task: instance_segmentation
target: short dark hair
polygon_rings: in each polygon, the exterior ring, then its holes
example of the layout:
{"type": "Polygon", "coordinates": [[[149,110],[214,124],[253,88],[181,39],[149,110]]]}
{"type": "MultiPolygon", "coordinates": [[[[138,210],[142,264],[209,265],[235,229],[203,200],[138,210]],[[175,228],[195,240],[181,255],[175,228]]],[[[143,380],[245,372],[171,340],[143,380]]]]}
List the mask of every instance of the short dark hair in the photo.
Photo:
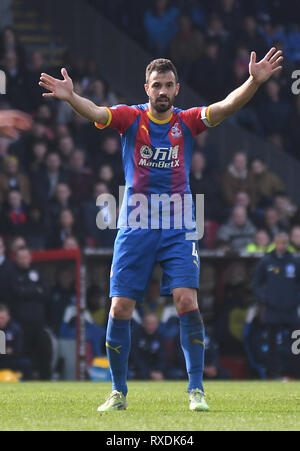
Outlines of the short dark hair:
{"type": "Polygon", "coordinates": [[[8,307],[4,304],[0,304],[0,312],[7,312],[8,314],[10,313],[8,307]]]}
{"type": "Polygon", "coordinates": [[[145,79],[146,77],[146,83],[148,83],[149,79],[150,76],[152,72],[156,71],[159,73],[165,73],[170,71],[174,73],[176,81],[177,84],[178,82],[178,74],[176,68],[172,62],[170,60],[161,58],[160,59],[156,59],[150,62],[146,68],[146,74],[145,79]]]}

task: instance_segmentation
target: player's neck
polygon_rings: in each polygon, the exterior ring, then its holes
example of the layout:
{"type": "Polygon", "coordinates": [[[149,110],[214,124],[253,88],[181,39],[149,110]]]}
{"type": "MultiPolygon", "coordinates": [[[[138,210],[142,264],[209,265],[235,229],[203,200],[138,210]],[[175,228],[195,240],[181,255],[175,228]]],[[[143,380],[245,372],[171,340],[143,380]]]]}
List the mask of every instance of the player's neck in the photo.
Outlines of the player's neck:
{"type": "Polygon", "coordinates": [[[165,112],[157,112],[149,103],[149,112],[152,117],[159,121],[164,121],[168,119],[169,119],[172,114],[173,109],[172,107],[165,112]]]}

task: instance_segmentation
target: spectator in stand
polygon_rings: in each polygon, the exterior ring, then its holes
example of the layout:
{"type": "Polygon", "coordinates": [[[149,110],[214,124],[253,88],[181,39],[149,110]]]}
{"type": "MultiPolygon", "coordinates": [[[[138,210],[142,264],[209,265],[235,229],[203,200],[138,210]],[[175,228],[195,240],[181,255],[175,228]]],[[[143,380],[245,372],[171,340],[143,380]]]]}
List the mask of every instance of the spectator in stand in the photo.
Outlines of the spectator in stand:
{"type": "Polygon", "coordinates": [[[207,30],[206,29],[207,36],[211,39],[215,40],[220,46],[221,47],[225,46],[226,43],[228,39],[229,35],[228,31],[225,29],[224,24],[222,20],[218,14],[214,13],[210,16],[208,23],[207,30]]]}
{"type": "Polygon", "coordinates": [[[276,235],[282,230],[279,223],[279,216],[276,209],[272,207],[270,207],[266,209],[264,216],[262,227],[263,228],[267,231],[272,241],[276,235]]]}
{"type": "Polygon", "coordinates": [[[10,250],[10,258],[15,259],[15,256],[18,250],[20,249],[27,248],[27,244],[25,238],[21,236],[16,236],[11,240],[10,245],[9,252],[10,250]]]}
{"type": "Polygon", "coordinates": [[[218,172],[219,170],[219,166],[217,152],[215,147],[212,143],[211,145],[209,130],[205,130],[201,133],[195,138],[195,151],[199,151],[205,155],[207,165],[207,169],[211,172],[218,172]]]}
{"type": "Polygon", "coordinates": [[[270,237],[266,231],[264,230],[258,230],[255,234],[254,241],[253,243],[249,243],[245,248],[246,252],[253,253],[264,253],[268,252],[270,245],[270,237]]]}
{"type": "Polygon", "coordinates": [[[8,308],[4,305],[0,303],[0,331],[5,332],[6,342],[6,355],[1,355],[0,362],[0,369],[9,369],[13,371],[20,372],[22,373],[22,380],[30,380],[32,376],[31,373],[31,365],[30,360],[22,357],[22,355],[24,344],[23,332],[20,326],[15,322],[11,318],[8,308]]]}
{"type": "Polygon", "coordinates": [[[230,371],[222,367],[220,363],[220,357],[219,346],[217,341],[214,335],[212,328],[206,326],[205,341],[205,358],[204,377],[209,380],[214,380],[218,379],[227,380],[232,378],[232,375],[230,371]]]}
{"type": "MultiPolygon", "coordinates": [[[[153,277],[149,284],[149,287],[146,294],[145,301],[142,305],[136,305],[133,315],[133,325],[139,327],[141,326],[143,319],[149,312],[155,315],[160,322],[164,311],[164,298],[160,296],[160,282],[153,277]]],[[[165,336],[165,325],[161,324],[159,326],[159,331],[165,336]]],[[[170,333],[169,329],[166,333],[170,333]]]]}
{"type": "Polygon", "coordinates": [[[282,232],[275,237],[275,250],[263,258],[258,264],[254,273],[252,286],[255,294],[260,303],[264,308],[263,320],[266,326],[268,337],[268,362],[267,364],[268,376],[273,379],[278,379],[282,377],[283,365],[280,340],[278,338],[282,332],[283,328],[287,328],[291,331],[297,328],[297,309],[300,304],[300,268],[299,261],[292,256],[287,250],[289,243],[289,238],[287,234],[282,232]]]}
{"type": "Polygon", "coordinates": [[[41,72],[47,72],[47,65],[44,58],[42,54],[39,50],[34,50],[30,55],[29,59],[28,70],[26,75],[27,81],[26,79],[27,88],[29,96],[30,107],[30,111],[33,112],[43,103],[42,93],[42,89],[38,84],[41,72]]]}
{"type": "Polygon", "coordinates": [[[12,270],[13,266],[11,261],[6,257],[6,250],[3,238],[0,236],[0,302],[8,305],[11,301],[11,294],[10,277],[12,270]]]}
{"type": "Polygon", "coordinates": [[[103,164],[105,165],[100,166],[98,170],[96,183],[105,183],[108,187],[109,191],[114,195],[116,199],[118,199],[119,193],[119,185],[120,187],[119,181],[114,172],[112,167],[107,164],[103,164]]]}
{"type": "Polygon", "coordinates": [[[47,128],[47,133],[51,140],[55,139],[54,138],[54,130],[53,132],[54,126],[54,118],[53,113],[50,108],[49,104],[45,103],[41,103],[37,108],[35,114],[35,120],[39,121],[39,122],[44,124],[47,128]]]}
{"type": "Polygon", "coordinates": [[[58,141],[57,149],[62,159],[62,164],[65,169],[67,169],[69,164],[69,161],[71,156],[75,150],[75,146],[74,141],[71,135],[70,134],[66,134],[66,135],[61,136],[58,141]]]}
{"type": "Polygon", "coordinates": [[[68,182],[68,177],[66,172],[61,166],[61,159],[58,153],[54,152],[50,152],[46,158],[46,169],[41,168],[39,172],[37,172],[33,179],[33,190],[34,198],[38,204],[41,208],[46,209],[50,200],[55,192],[56,187],[59,182],[68,182]]]}
{"type": "Polygon", "coordinates": [[[190,78],[192,71],[192,63],[193,63],[202,56],[204,49],[204,38],[202,33],[194,27],[191,19],[188,14],[181,14],[178,18],[179,30],[172,40],[170,48],[170,56],[172,61],[176,66],[180,77],[186,80],[190,78]]]}
{"type": "Polygon", "coordinates": [[[179,320],[177,311],[175,306],[173,302],[170,302],[168,298],[163,307],[161,314],[161,319],[160,330],[165,340],[171,340],[175,338],[179,333],[179,320]]]}
{"type": "Polygon", "coordinates": [[[248,287],[247,272],[247,266],[244,262],[238,261],[234,261],[226,267],[223,277],[225,283],[223,300],[222,305],[218,312],[216,333],[216,337],[220,346],[220,352],[224,355],[244,355],[243,336],[243,331],[249,306],[253,301],[253,297],[249,291],[248,287]]]}
{"type": "Polygon", "coordinates": [[[91,195],[92,189],[92,172],[90,168],[86,166],[85,161],[85,155],[82,150],[76,149],[71,155],[69,161],[69,169],[68,173],[69,179],[69,183],[71,190],[72,194],[72,198],[75,204],[79,204],[89,199],[91,195]]]}
{"type": "MultiPolygon", "coordinates": [[[[64,242],[67,237],[74,236],[79,240],[80,236],[79,230],[76,222],[75,217],[71,209],[67,208],[63,208],[58,217],[58,224],[51,230],[49,230],[49,236],[47,244],[49,248],[58,249],[62,247],[64,242]]],[[[95,220],[95,216],[93,219],[95,220]]]]}
{"type": "Polygon", "coordinates": [[[87,291],[87,307],[88,311],[92,318],[94,323],[106,329],[108,308],[105,295],[104,297],[101,290],[97,285],[91,285],[87,291]]]}
{"type": "Polygon", "coordinates": [[[228,222],[220,227],[217,233],[217,247],[235,251],[239,252],[243,250],[248,244],[252,242],[256,230],[254,226],[248,218],[246,209],[243,207],[234,207],[231,217],[228,222]]]}
{"type": "Polygon", "coordinates": [[[5,53],[2,68],[5,72],[6,76],[6,95],[7,99],[13,108],[16,108],[26,112],[30,111],[29,102],[30,101],[27,89],[26,80],[26,70],[21,65],[17,54],[14,50],[10,50],[5,53]]]}
{"type": "Polygon", "coordinates": [[[87,93],[89,99],[99,106],[114,105],[117,103],[117,98],[113,92],[109,91],[108,90],[103,80],[99,79],[97,79],[92,81],[87,93]]]}
{"type": "Polygon", "coordinates": [[[249,49],[254,48],[256,52],[259,59],[263,58],[267,51],[267,46],[265,41],[261,35],[259,29],[257,21],[255,17],[250,15],[248,15],[243,18],[241,25],[241,28],[236,35],[236,37],[240,43],[249,49]]]}
{"type": "Polygon", "coordinates": [[[76,250],[80,248],[79,243],[76,237],[72,236],[69,236],[64,239],[63,245],[63,249],[68,250],[76,250]]]}
{"type": "MultiPolygon", "coordinates": [[[[12,51],[16,53],[21,65],[24,66],[25,62],[25,51],[19,40],[17,35],[15,31],[12,27],[8,26],[2,30],[2,31],[0,39],[0,55],[4,56],[7,52],[12,51]]],[[[2,60],[1,63],[2,65],[2,60]]]]}
{"type": "Polygon", "coordinates": [[[21,192],[16,189],[11,189],[8,194],[7,199],[7,206],[4,212],[3,228],[3,232],[6,236],[11,237],[19,234],[23,235],[25,231],[26,224],[28,219],[27,216],[27,206],[24,204],[21,192]]]}
{"type": "Polygon", "coordinates": [[[290,60],[295,63],[298,63],[300,59],[300,28],[298,24],[299,23],[294,23],[290,25],[289,30],[287,36],[287,41],[288,45],[287,54],[290,60]]]}
{"type": "Polygon", "coordinates": [[[50,292],[48,284],[39,271],[31,267],[31,254],[28,248],[22,248],[16,251],[15,260],[15,266],[10,279],[13,298],[12,299],[11,308],[13,318],[20,324],[24,332],[24,355],[30,359],[33,363],[33,367],[37,366],[40,379],[45,380],[50,379],[51,375],[51,368],[52,348],[50,339],[44,329],[46,324],[46,315],[50,292]]]}
{"type": "Polygon", "coordinates": [[[273,42],[279,40],[285,43],[286,43],[286,37],[282,27],[278,24],[272,24],[271,17],[268,13],[266,14],[265,14],[261,21],[260,33],[263,37],[265,40],[267,47],[272,46],[273,42]]]}
{"type": "Polygon", "coordinates": [[[299,160],[300,137],[299,125],[300,121],[300,95],[296,95],[294,98],[294,103],[287,122],[287,128],[285,134],[285,143],[288,149],[290,154],[298,158],[299,160]]]}
{"type": "Polygon", "coordinates": [[[14,154],[18,157],[20,161],[28,172],[29,164],[32,154],[32,147],[36,141],[44,141],[49,147],[52,143],[53,133],[49,134],[49,128],[46,127],[44,123],[36,119],[32,123],[32,127],[29,133],[23,135],[20,139],[10,146],[10,152],[14,154]]]}
{"type": "Polygon", "coordinates": [[[296,225],[291,229],[290,236],[291,252],[293,253],[294,257],[300,257],[300,225],[296,225]]]}
{"type": "Polygon", "coordinates": [[[157,318],[154,314],[151,313],[146,315],[143,321],[141,328],[137,329],[133,335],[132,340],[133,344],[131,354],[131,362],[130,366],[135,379],[150,379],[156,381],[164,380],[164,373],[166,369],[166,358],[164,342],[162,335],[158,332],[159,322],[157,318]]]}
{"type": "MultiPolygon", "coordinates": [[[[93,357],[99,357],[103,356],[103,351],[105,340],[105,329],[96,324],[93,323],[92,319],[87,311],[84,312],[85,325],[86,337],[86,341],[91,345],[91,349],[93,357]]],[[[77,310],[76,306],[68,306],[65,310],[63,321],[60,328],[59,337],[65,339],[71,339],[76,341],[76,330],[77,314],[77,310]]]]}
{"type": "Polygon", "coordinates": [[[46,140],[41,139],[34,142],[30,150],[30,155],[29,159],[30,159],[28,166],[28,172],[29,172],[31,176],[33,176],[40,171],[44,171],[45,169],[45,158],[48,152],[48,144],[46,140]]]}
{"type": "Polygon", "coordinates": [[[58,337],[60,329],[62,323],[66,308],[72,305],[76,305],[75,269],[71,267],[65,267],[61,268],[57,268],[55,280],[55,285],[52,290],[51,296],[51,300],[49,304],[48,312],[47,317],[47,322],[54,334],[58,337]]]}
{"type": "Polygon", "coordinates": [[[266,135],[275,134],[273,133],[283,134],[285,129],[287,125],[287,121],[290,110],[289,104],[282,98],[280,91],[280,86],[278,82],[272,79],[267,82],[265,88],[265,97],[259,108],[258,113],[259,117],[264,129],[266,135]]]}
{"type": "Polygon", "coordinates": [[[274,206],[278,214],[279,220],[279,225],[281,229],[288,232],[293,225],[300,223],[300,217],[299,208],[294,204],[291,201],[286,193],[282,192],[275,195],[274,206]]]}
{"type": "MultiPolygon", "coordinates": [[[[116,230],[107,228],[103,230],[99,229],[96,222],[96,218],[99,213],[101,214],[99,207],[96,205],[96,201],[99,195],[104,194],[108,194],[109,192],[107,185],[103,183],[96,183],[94,187],[93,195],[93,199],[89,200],[83,204],[81,216],[82,220],[83,233],[85,241],[85,245],[93,247],[97,246],[106,247],[112,247],[116,236],[116,230]]],[[[110,219],[113,219],[113,213],[110,219]]]]}
{"type": "Polygon", "coordinates": [[[167,0],[152,0],[152,6],[146,12],[144,18],[144,26],[147,37],[147,43],[149,51],[153,54],[153,56],[161,57],[165,55],[167,51],[172,39],[176,34],[178,30],[177,18],[179,14],[179,10],[167,0]]]}
{"type": "Polygon", "coordinates": [[[8,193],[11,189],[17,189],[20,191],[25,202],[28,204],[30,203],[31,195],[30,182],[27,176],[19,171],[19,166],[17,158],[13,156],[9,156],[4,159],[3,164],[3,171],[0,175],[0,203],[7,197],[8,193]]]}
{"type": "Polygon", "coordinates": [[[279,192],[285,191],[285,187],[283,183],[279,177],[274,173],[268,170],[267,167],[262,158],[256,156],[251,163],[250,176],[253,177],[253,183],[255,187],[255,196],[258,207],[264,208],[272,205],[273,201],[273,197],[279,192]]]}
{"type": "Polygon", "coordinates": [[[255,208],[255,187],[247,168],[247,162],[248,164],[247,156],[244,152],[240,151],[234,154],[231,162],[222,176],[221,181],[221,191],[224,201],[228,207],[232,207],[236,198],[236,194],[241,191],[247,192],[250,198],[250,202],[251,208],[255,208]]]}
{"type": "Polygon", "coordinates": [[[219,0],[217,3],[217,7],[218,13],[220,18],[224,24],[225,29],[230,32],[234,31],[237,26],[241,20],[241,6],[239,1],[235,0],[219,0]]]}
{"type": "Polygon", "coordinates": [[[23,232],[25,238],[29,248],[32,250],[45,250],[46,246],[46,239],[47,231],[45,222],[44,218],[44,214],[41,208],[37,205],[31,204],[28,210],[27,219],[23,232]]]}
{"type": "Polygon", "coordinates": [[[77,217],[77,209],[74,205],[72,201],[72,193],[70,187],[67,183],[61,182],[57,184],[53,198],[49,202],[49,206],[46,213],[47,220],[47,224],[48,228],[53,228],[57,224],[58,218],[62,210],[66,208],[71,209],[77,217]]]}
{"type": "Polygon", "coordinates": [[[70,136],[70,126],[63,123],[59,123],[57,119],[55,126],[54,124],[55,130],[55,135],[57,140],[66,136],[70,136]]]}
{"type": "Polygon", "coordinates": [[[199,306],[206,323],[211,322],[215,320],[215,308],[217,300],[216,299],[217,292],[216,288],[217,282],[217,266],[213,263],[203,262],[201,267],[199,289],[199,306]]]}
{"type": "Polygon", "coordinates": [[[105,136],[103,140],[100,148],[100,152],[97,150],[97,155],[96,162],[97,166],[101,166],[106,164],[110,165],[113,169],[118,178],[121,174],[121,169],[120,160],[121,156],[120,141],[119,137],[115,134],[108,132],[105,136]]]}
{"type": "Polygon", "coordinates": [[[262,214],[260,210],[258,209],[252,210],[250,202],[250,198],[247,192],[243,191],[238,191],[240,192],[237,192],[233,208],[236,207],[241,206],[246,208],[249,219],[256,225],[260,223],[262,214]]]}
{"type": "Polygon", "coordinates": [[[207,170],[206,163],[206,159],[203,153],[197,151],[193,153],[192,160],[190,178],[190,186],[193,197],[195,202],[196,194],[204,194],[205,210],[205,216],[206,220],[217,220],[221,218],[220,211],[220,203],[218,190],[218,186],[216,174],[211,173],[207,170]]]}
{"type": "Polygon", "coordinates": [[[192,86],[200,95],[204,96],[211,103],[218,100],[223,93],[224,76],[220,70],[220,61],[221,57],[219,44],[214,40],[207,39],[204,45],[204,55],[199,58],[195,63],[193,67],[193,71],[190,82],[192,86]]]}
{"type": "Polygon", "coordinates": [[[272,133],[267,136],[267,142],[268,142],[282,151],[285,151],[284,144],[284,138],[282,134],[276,133],[272,133]]]}

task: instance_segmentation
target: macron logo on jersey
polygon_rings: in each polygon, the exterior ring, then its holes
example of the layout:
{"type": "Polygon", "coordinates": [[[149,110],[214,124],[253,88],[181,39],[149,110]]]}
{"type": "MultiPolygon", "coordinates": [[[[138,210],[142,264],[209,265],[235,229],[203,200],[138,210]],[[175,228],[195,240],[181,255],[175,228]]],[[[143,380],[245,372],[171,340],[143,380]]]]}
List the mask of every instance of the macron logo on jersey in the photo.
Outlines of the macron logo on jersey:
{"type": "Polygon", "coordinates": [[[166,168],[179,167],[180,163],[178,157],[179,145],[173,147],[167,148],[161,147],[157,147],[153,149],[149,146],[143,145],[140,150],[141,157],[139,161],[139,166],[155,167],[160,168],[166,168]]]}

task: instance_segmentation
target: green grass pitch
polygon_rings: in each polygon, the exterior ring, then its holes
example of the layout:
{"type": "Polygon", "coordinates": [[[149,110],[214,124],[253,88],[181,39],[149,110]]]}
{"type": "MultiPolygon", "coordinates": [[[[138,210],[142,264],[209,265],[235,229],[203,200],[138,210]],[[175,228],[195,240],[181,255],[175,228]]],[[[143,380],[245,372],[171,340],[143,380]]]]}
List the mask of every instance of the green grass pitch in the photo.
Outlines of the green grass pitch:
{"type": "Polygon", "coordinates": [[[96,410],[110,391],[110,383],[71,383],[66,382],[50,383],[34,383],[0,384],[0,407],[1,411],[0,430],[66,430],[147,431],[242,430],[300,430],[300,382],[210,382],[205,384],[208,402],[211,408],[210,413],[189,412],[188,401],[185,382],[129,382],[129,405],[126,411],[101,414],[96,410]]]}

